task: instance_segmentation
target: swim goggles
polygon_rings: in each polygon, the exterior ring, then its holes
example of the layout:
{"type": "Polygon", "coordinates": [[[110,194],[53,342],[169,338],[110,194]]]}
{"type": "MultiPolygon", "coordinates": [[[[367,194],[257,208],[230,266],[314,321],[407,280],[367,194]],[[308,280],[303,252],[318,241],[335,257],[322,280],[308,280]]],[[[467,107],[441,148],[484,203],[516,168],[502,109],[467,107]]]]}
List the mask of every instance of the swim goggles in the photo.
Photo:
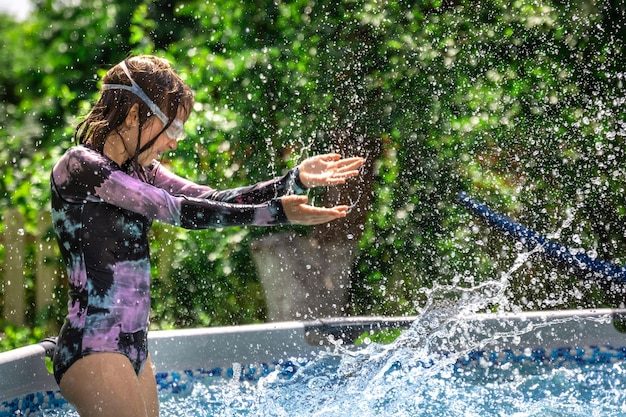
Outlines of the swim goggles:
{"type": "MultiPolygon", "coordinates": [[[[102,89],[107,90],[120,89],[129,91],[139,97],[148,107],[153,114],[166,126],[170,122],[168,118],[161,110],[147,95],[135,81],[133,80],[124,60],[119,64],[131,83],[131,86],[120,84],[103,84],[102,89]]],[[[185,134],[182,120],[174,119],[165,132],[169,137],[178,141],[182,140],[185,134]]]]}

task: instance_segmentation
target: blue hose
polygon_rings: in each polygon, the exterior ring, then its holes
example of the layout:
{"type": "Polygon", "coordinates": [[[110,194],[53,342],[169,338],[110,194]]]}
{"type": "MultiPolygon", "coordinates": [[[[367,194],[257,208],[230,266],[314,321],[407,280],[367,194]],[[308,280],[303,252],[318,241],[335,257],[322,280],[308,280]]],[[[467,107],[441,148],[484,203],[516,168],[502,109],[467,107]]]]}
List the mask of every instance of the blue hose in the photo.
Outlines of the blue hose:
{"type": "Polygon", "coordinates": [[[549,239],[504,215],[497,213],[484,204],[473,199],[466,192],[460,192],[457,199],[460,204],[485,221],[491,226],[518,240],[529,250],[539,245],[543,247],[544,254],[561,262],[583,274],[593,274],[620,283],[626,283],[626,268],[613,263],[592,258],[583,252],[574,254],[565,246],[549,239]]]}

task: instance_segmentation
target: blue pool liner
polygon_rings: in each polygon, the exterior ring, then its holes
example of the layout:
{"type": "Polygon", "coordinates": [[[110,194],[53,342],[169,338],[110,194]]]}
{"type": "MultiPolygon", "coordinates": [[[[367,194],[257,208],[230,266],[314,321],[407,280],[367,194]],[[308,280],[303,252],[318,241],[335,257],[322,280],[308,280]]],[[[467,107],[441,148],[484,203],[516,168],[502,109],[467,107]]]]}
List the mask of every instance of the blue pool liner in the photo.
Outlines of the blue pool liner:
{"type": "Polygon", "coordinates": [[[565,264],[580,274],[589,275],[621,283],[626,283],[626,268],[607,261],[593,258],[583,252],[570,249],[559,242],[554,241],[498,212],[493,210],[485,204],[474,199],[464,192],[459,192],[457,200],[460,204],[494,228],[519,241],[528,249],[534,249],[537,245],[541,246],[545,255],[565,264]]]}

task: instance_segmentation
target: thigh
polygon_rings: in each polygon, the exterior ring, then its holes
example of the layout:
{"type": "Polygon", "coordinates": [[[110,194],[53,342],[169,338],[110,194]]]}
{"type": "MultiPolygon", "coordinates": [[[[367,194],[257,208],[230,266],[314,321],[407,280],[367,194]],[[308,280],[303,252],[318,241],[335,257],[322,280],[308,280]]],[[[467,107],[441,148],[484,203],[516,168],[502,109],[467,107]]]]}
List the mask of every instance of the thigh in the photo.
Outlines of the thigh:
{"type": "Polygon", "coordinates": [[[148,417],[158,417],[159,413],[159,407],[155,374],[155,369],[150,357],[149,355],[140,373],[138,378],[148,417]]]}
{"type": "Polygon", "coordinates": [[[137,376],[132,365],[126,356],[116,353],[104,352],[100,353],[92,353],[76,361],[64,374],[60,384],[61,392],[66,399],[75,406],[81,417],[143,417],[147,416],[142,390],[137,376]]]}

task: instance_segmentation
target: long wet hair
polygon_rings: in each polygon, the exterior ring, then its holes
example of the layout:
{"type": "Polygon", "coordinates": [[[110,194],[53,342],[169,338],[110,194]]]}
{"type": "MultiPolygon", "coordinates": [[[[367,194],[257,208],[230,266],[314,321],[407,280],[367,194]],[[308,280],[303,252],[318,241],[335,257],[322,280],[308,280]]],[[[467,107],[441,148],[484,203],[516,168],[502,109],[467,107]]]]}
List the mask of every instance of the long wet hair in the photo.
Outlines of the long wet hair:
{"type": "MultiPolygon", "coordinates": [[[[177,116],[180,107],[183,111],[186,117],[190,114],[194,100],[192,91],[174,71],[167,60],[151,55],[141,55],[127,58],[125,62],[132,78],[169,119],[168,124],[153,138],[146,143],[152,145],[156,140],[169,126],[177,116]]],[[[74,136],[78,143],[86,145],[103,153],[105,143],[110,133],[116,131],[123,124],[133,105],[138,104],[139,134],[136,148],[129,161],[136,161],[139,155],[142,128],[152,113],[148,107],[140,98],[130,91],[120,89],[102,90],[99,99],[83,121],[78,124],[74,136]]],[[[109,70],[103,79],[103,84],[120,84],[131,85],[130,81],[119,64],[109,70]]]]}

